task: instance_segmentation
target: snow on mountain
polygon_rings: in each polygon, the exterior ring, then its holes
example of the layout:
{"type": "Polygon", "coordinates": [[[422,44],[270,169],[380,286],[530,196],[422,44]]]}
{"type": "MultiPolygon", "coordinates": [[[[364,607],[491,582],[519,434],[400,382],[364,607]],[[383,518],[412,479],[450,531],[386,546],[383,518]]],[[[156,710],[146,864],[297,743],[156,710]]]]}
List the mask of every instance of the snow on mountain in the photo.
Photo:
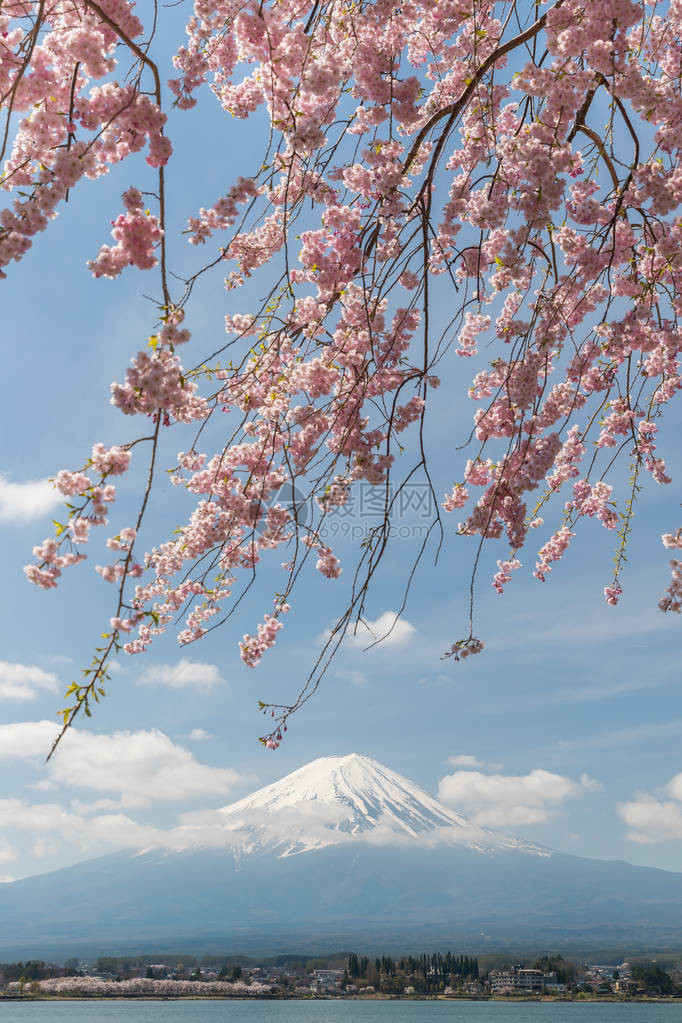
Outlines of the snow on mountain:
{"type": "Polygon", "coordinates": [[[472,824],[462,815],[440,803],[412,782],[367,756],[351,754],[320,758],[291,773],[281,780],[211,814],[211,844],[231,844],[241,855],[269,851],[281,857],[351,841],[379,844],[412,843],[458,845],[486,853],[506,849],[547,856],[547,851],[525,842],[495,833],[472,824]]]}

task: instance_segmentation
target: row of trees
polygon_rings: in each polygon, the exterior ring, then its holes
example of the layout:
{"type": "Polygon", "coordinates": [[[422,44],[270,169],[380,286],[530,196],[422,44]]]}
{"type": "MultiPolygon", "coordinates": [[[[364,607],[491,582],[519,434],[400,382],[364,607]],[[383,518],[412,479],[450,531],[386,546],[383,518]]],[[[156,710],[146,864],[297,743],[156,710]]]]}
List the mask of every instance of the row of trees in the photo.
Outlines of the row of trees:
{"type": "Polygon", "coordinates": [[[551,956],[545,955],[535,960],[532,965],[532,969],[539,969],[546,973],[556,972],[557,982],[561,984],[569,984],[576,976],[577,969],[574,963],[564,960],[561,955],[551,956]]]}
{"type": "Polygon", "coordinates": [[[26,983],[37,981],[56,976],[76,973],[75,968],[68,966],[62,968],[52,964],[48,964],[41,960],[29,960],[25,962],[21,961],[13,963],[0,963],[0,984],[6,986],[13,982],[22,981],[26,983]]]}
{"type": "Polygon", "coordinates": [[[669,973],[656,963],[645,963],[632,966],[631,971],[632,982],[649,994],[676,995],[682,994],[682,987],[674,982],[669,973]]]}
{"type": "Polygon", "coordinates": [[[373,959],[353,953],[349,954],[345,982],[361,981],[389,993],[399,993],[412,986],[419,993],[439,991],[465,980],[476,980],[479,976],[479,964],[476,958],[461,955],[457,956],[448,951],[446,954],[436,953],[404,957],[396,961],[390,956],[377,957],[373,959]]]}

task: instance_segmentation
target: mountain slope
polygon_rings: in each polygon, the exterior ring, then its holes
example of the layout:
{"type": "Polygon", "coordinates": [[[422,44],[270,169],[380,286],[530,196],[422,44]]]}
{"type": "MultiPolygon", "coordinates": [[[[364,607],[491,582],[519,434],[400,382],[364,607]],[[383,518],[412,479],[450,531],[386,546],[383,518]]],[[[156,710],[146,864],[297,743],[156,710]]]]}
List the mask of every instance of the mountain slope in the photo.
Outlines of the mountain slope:
{"type": "Polygon", "coordinates": [[[44,957],[58,954],[120,954],[163,948],[236,953],[250,948],[276,952],[316,948],[403,951],[429,945],[470,951],[527,946],[565,950],[587,944],[653,951],[657,947],[682,947],[682,875],[616,862],[595,861],[572,856],[530,857],[514,850],[490,858],[470,849],[444,846],[389,848],[363,844],[327,847],[294,857],[253,856],[243,866],[222,851],[206,850],[176,854],[118,854],[0,887],[0,949],[5,949],[4,958],[44,957]]]}

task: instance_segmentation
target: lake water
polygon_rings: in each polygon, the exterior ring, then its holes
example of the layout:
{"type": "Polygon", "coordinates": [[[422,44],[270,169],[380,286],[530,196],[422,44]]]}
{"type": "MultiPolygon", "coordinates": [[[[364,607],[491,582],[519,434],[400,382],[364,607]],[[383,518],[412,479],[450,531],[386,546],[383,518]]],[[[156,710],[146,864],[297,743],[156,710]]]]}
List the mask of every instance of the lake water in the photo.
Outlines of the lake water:
{"type": "Polygon", "coordinates": [[[640,1023],[679,1023],[682,1019],[682,1003],[518,1003],[447,1001],[429,1002],[385,1001],[376,1002],[344,1000],[322,1001],[246,1001],[236,1000],[214,1001],[63,1001],[46,1002],[0,1002],[0,1023],[144,1023],[640,1023]]]}

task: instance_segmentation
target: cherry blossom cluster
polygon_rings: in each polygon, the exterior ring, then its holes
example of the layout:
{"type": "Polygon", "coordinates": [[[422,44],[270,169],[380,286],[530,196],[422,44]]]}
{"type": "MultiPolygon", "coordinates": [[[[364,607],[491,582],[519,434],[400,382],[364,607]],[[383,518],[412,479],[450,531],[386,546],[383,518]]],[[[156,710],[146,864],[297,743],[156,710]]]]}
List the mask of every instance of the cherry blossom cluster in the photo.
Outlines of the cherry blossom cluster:
{"type": "Polygon", "coordinates": [[[255,667],[261,659],[265,651],[270,647],[274,645],[277,632],[282,628],[282,624],[272,615],[267,614],[264,619],[263,623],[259,624],[256,636],[244,635],[241,645],[241,658],[248,667],[255,667]]]}
{"type": "Polygon", "coordinates": [[[150,353],[141,351],[132,361],[132,367],[127,371],[125,384],[111,384],[111,402],[127,415],[141,414],[150,415],[163,414],[166,418],[172,415],[176,421],[187,422],[206,417],[207,409],[205,401],[197,395],[197,384],[185,377],[180,359],[167,348],[160,348],[150,353]]]}
{"type": "Polygon", "coordinates": [[[671,567],[671,580],[664,594],[659,603],[660,609],[665,612],[669,611],[673,611],[677,613],[682,613],[682,563],[676,559],[671,559],[670,563],[671,567]]]}
{"type": "MultiPolygon", "coordinates": [[[[231,982],[210,980],[200,981],[165,979],[138,978],[116,981],[106,981],[96,977],[79,976],[50,978],[38,982],[40,993],[44,995],[84,997],[128,997],[132,998],[149,997],[159,998],[174,997],[259,997],[272,992],[272,986],[255,981],[247,984],[242,981],[231,982]]],[[[16,981],[9,984],[9,989],[16,992],[22,987],[21,982],[16,981]]]]}
{"type": "Polygon", "coordinates": [[[445,652],[441,659],[446,659],[451,658],[455,661],[459,661],[476,654],[481,653],[484,647],[485,643],[476,637],[471,637],[467,639],[459,640],[452,644],[450,650],[445,652]]]}
{"type": "Polygon", "coordinates": [[[117,244],[112,247],[103,245],[96,259],[88,264],[95,278],[102,276],[113,278],[119,275],[126,266],[133,265],[141,269],[150,269],[157,264],[155,251],[162,234],[158,218],[145,209],[142,195],[137,188],[131,188],[122,196],[126,212],[112,222],[112,234],[117,244]]]}
{"type": "MultiPolygon", "coordinates": [[[[43,589],[55,588],[64,568],[76,565],[88,557],[77,546],[89,542],[91,527],[107,525],[109,510],[116,497],[116,486],[107,482],[108,476],[124,474],[130,466],[131,452],[126,447],[116,446],[106,448],[100,441],[93,445],[91,457],[81,471],[60,470],[53,482],[55,488],[64,496],[81,503],[68,504],[68,524],[57,523],[57,536],[48,538],[32,549],[36,563],[27,565],[24,570],[28,580],[43,589]],[[95,475],[95,480],[88,473],[95,475]]],[[[136,535],[136,529],[128,527],[122,529],[116,537],[109,538],[107,546],[130,554],[136,535]]],[[[126,568],[134,574],[142,573],[141,565],[129,562],[126,568]]],[[[125,570],[119,565],[111,570],[113,578],[119,578],[125,570]]],[[[106,578],[105,572],[98,566],[97,571],[106,578]]]]}
{"type": "MultiPolygon", "coordinates": [[[[10,206],[0,211],[0,268],[24,256],[36,234],[44,231],[71,190],[84,178],[96,178],[106,173],[110,166],[148,147],[147,163],[153,167],[164,167],[171,154],[171,144],[163,133],[167,117],[161,109],[159,88],[153,100],[138,84],[120,85],[109,78],[117,66],[116,44],[125,42],[137,56],[143,54],[134,41],[144,30],[129,0],[78,0],[74,3],[58,0],[47,9],[41,3],[6,6],[2,18],[0,89],[2,107],[16,118],[16,131],[11,145],[3,144],[2,188],[17,195],[10,206]]],[[[128,213],[113,223],[117,245],[108,259],[103,251],[93,265],[94,272],[114,277],[128,263],[147,268],[155,263],[148,249],[160,237],[158,224],[152,216],[146,225],[128,209],[128,213]]]]}
{"type": "MultiPolygon", "coordinates": [[[[660,609],[665,612],[672,611],[682,614],[682,562],[674,558],[670,560],[671,572],[671,580],[663,596],[659,602],[660,609]]],[[[671,550],[682,550],[682,527],[674,533],[662,535],[663,546],[671,550]]]]}
{"type": "Polygon", "coordinates": [[[498,593],[503,593],[505,584],[511,581],[513,571],[521,567],[521,562],[517,559],[509,559],[505,561],[497,560],[498,571],[493,578],[493,586],[498,593]]]}

